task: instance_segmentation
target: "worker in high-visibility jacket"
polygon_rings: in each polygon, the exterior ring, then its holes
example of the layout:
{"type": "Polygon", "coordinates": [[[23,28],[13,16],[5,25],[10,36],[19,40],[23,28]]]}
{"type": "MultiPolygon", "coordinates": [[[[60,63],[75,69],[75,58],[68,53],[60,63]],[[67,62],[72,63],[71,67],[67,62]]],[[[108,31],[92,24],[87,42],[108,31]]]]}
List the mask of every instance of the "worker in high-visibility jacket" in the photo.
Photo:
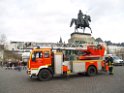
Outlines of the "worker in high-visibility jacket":
{"type": "Polygon", "coordinates": [[[113,75],[113,59],[110,54],[109,56],[108,54],[108,57],[106,61],[108,64],[109,70],[109,74],[112,75],[113,75]]]}

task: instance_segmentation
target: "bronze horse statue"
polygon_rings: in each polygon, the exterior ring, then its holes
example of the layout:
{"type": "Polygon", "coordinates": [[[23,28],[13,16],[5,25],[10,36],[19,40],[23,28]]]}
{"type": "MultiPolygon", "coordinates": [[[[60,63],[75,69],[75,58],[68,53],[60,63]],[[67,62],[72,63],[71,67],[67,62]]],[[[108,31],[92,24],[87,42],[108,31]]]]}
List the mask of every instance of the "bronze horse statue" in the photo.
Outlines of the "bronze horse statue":
{"type": "Polygon", "coordinates": [[[79,30],[77,30],[78,28],[83,29],[83,34],[84,32],[86,27],[88,27],[90,30],[92,34],[92,30],[90,26],[89,27],[89,22],[91,22],[91,19],[89,15],[84,15],[84,19],[82,16],[82,20],[77,19],[73,18],[72,19],[70,25],[71,28],[74,23],[75,25],[75,32],[79,30]]]}

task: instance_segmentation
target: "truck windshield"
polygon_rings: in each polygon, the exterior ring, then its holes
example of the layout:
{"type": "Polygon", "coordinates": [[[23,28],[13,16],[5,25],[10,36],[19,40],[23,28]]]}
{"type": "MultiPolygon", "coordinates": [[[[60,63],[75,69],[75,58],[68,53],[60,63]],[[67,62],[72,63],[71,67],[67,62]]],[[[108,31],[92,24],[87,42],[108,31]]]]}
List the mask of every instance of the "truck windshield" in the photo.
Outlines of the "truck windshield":
{"type": "Polygon", "coordinates": [[[32,54],[32,58],[42,58],[42,52],[35,52],[32,54]]]}

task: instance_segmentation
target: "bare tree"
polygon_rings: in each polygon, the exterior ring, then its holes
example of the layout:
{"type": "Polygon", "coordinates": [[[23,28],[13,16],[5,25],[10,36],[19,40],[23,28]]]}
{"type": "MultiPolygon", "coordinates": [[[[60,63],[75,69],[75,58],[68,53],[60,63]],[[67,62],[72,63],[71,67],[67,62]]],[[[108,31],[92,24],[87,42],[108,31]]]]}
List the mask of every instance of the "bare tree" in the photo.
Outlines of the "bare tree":
{"type": "Polygon", "coordinates": [[[0,61],[1,59],[3,65],[4,62],[4,56],[5,46],[7,45],[6,42],[6,35],[4,34],[0,34],[0,56],[1,54],[0,61]]]}
{"type": "Polygon", "coordinates": [[[6,41],[7,39],[5,34],[1,34],[0,37],[0,45],[5,45],[6,43],[6,41]]]}

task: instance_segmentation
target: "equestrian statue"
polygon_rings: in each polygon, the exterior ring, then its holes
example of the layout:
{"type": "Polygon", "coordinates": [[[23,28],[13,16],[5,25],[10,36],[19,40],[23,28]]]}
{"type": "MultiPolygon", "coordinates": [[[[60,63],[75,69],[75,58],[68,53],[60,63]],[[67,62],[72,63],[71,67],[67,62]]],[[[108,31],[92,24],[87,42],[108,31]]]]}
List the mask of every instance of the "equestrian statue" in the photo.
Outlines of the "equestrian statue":
{"type": "Polygon", "coordinates": [[[79,10],[78,17],[77,19],[73,18],[72,19],[70,25],[71,28],[74,23],[75,25],[75,32],[78,31],[78,28],[83,29],[83,34],[84,32],[86,27],[88,27],[90,30],[92,34],[92,30],[89,24],[90,21],[91,23],[91,19],[89,15],[83,14],[81,10],[79,10]]]}

